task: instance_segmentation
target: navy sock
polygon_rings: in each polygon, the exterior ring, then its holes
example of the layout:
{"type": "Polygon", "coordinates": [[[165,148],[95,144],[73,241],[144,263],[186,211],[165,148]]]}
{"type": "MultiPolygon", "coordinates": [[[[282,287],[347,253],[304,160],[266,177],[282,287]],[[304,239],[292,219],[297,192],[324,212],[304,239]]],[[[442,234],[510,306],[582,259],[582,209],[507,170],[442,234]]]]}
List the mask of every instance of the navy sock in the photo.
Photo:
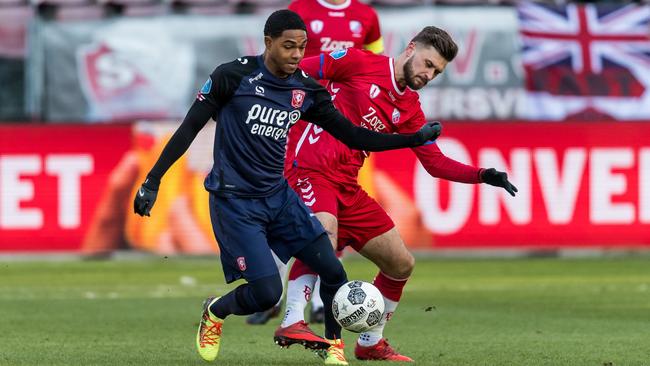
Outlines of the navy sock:
{"type": "Polygon", "coordinates": [[[262,278],[239,286],[222,297],[210,306],[210,311],[216,316],[224,320],[230,314],[238,315],[247,315],[266,310],[275,305],[279,300],[282,294],[282,284],[279,273],[271,276],[262,278]]]}

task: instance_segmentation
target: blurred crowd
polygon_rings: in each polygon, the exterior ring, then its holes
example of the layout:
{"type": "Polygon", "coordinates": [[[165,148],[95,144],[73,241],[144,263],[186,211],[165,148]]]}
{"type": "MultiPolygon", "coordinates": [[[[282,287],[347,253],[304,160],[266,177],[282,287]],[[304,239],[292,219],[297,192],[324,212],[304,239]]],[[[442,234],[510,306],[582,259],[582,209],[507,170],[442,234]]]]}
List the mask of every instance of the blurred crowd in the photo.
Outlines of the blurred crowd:
{"type": "MultiPolygon", "coordinates": [[[[207,15],[268,13],[273,10],[286,7],[289,0],[0,0],[0,20],[5,12],[5,16],[10,12],[12,17],[28,19],[34,16],[39,16],[45,19],[66,20],[78,20],[97,19],[115,16],[152,16],[174,14],[202,14],[207,15]]],[[[517,0],[363,0],[375,7],[381,8],[441,5],[487,5],[506,6],[513,5],[517,0]]],[[[544,2],[558,4],[564,4],[572,1],[563,0],[545,0],[544,2]]],[[[650,3],[650,0],[635,0],[626,2],[635,3],[650,3]]]]}

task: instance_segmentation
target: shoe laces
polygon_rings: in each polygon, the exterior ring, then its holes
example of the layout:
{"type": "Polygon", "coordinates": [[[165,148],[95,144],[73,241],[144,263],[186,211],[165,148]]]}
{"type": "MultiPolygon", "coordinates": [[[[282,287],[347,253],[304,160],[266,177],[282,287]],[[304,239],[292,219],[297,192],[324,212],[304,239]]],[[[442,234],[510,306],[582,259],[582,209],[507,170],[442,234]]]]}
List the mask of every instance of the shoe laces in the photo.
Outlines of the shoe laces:
{"type": "Polygon", "coordinates": [[[202,347],[206,345],[214,345],[218,344],[220,337],[222,333],[222,326],[223,322],[219,321],[215,321],[211,319],[207,311],[203,315],[201,326],[201,332],[200,343],[202,347]]]}
{"type": "Polygon", "coordinates": [[[341,361],[346,361],[344,353],[344,344],[342,340],[343,339],[338,339],[334,340],[327,340],[329,341],[331,345],[328,349],[327,351],[328,355],[332,356],[341,361]]]}

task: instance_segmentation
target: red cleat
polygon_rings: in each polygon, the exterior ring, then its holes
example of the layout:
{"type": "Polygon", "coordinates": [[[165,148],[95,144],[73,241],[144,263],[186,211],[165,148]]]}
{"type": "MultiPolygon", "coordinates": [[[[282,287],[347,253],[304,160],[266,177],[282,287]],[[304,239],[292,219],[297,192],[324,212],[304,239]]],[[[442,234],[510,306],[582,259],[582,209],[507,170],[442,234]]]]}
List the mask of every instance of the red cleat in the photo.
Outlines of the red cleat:
{"type": "Polygon", "coordinates": [[[359,360],[384,360],[391,361],[414,362],[414,360],[409,357],[402,355],[398,353],[390,346],[386,340],[382,338],[376,345],[366,347],[360,346],[357,342],[355,349],[355,357],[359,360]]]}
{"type": "Polygon", "coordinates": [[[300,321],[285,328],[281,327],[278,327],[274,335],[274,342],[281,347],[288,347],[293,344],[302,344],[305,348],[315,350],[327,349],[330,347],[330,343],[325,339],[319,336],[312,331],[304,321],[300,321]]]}

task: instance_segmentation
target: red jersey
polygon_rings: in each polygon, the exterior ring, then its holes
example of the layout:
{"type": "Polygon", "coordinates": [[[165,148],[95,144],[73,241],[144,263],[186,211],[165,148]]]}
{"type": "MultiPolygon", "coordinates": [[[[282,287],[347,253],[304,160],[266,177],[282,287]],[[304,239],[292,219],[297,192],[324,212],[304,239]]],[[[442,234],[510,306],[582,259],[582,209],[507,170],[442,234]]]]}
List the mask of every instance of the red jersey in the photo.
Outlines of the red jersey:
{"type": "Polygon", "coordinates": [[[313,56],[345,48],[367,48],[376,53],[382,52],[383,48],[378,17],[373,8],[356,0],[346,0],[343,4],[334,5],[322,0],[295,0],[287,7],[301,16],[307,27],[307,47],[305,51],[305,57],[313,56]],[[378,44],[373,45],[376,41],[378,44]]]}
{"type": "MultiPolygon", "coordinates": [[[[326,79],[330,81],[328,88],[337,109],[355,124],[378,132],[410,134],[418,131],[426,121],[425,117],[421,109],[418,93],[408,88],[400,90],[394,76],[394,59],[353,48],[333,52],[328,55],[306,58],[301,62],[300,67],[308,74],[317,79],[326,79]]],[[[285,169],[285,175],[290,176],[290,167],[312,170],[333,180],[345,184],[356,184],[358,173],[368,155],[366,152],[351,149],[315,125],[301,121],[289,131],[285,169]]],[[[417,148],[413,149],[427,171],[434,176],[466,183],[480,183],[479,169],[445,157],[434,142],[417,148]]]]}

